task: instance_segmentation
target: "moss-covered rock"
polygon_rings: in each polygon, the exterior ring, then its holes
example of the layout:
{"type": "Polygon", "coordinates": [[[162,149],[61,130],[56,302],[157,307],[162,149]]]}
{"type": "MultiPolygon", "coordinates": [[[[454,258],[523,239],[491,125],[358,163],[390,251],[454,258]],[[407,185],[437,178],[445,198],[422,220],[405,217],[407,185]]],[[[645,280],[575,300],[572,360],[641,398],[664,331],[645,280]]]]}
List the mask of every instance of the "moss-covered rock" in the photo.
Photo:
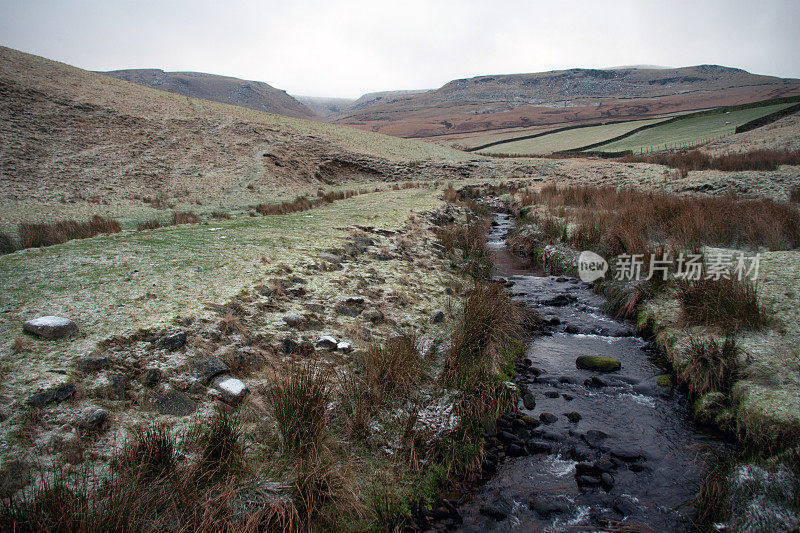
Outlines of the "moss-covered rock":
{"type": "Polygon", "coordinates": [[[670,387],[674,386],[673,380],[671,375],[669,374],[663,374],[657,378],[657,384],[660,386],[666,387],[670,387]]]}
{"type": "Polygon", "coordinates": [[[716,418],[726,406],[727,402],[727,397],[722,392],[708,392],[697,399],[693,406],[694,417],[699,421],[706,424],[713,424],[716,418]]]}
{"type": "Polygon", "coordinates": [[[612,358],[596,356],[581,356],[576,359],[576,367],[580,369],[591,370],[601,372],[613,372],[621,369],[621,363],[619,360],[612,358]]]}

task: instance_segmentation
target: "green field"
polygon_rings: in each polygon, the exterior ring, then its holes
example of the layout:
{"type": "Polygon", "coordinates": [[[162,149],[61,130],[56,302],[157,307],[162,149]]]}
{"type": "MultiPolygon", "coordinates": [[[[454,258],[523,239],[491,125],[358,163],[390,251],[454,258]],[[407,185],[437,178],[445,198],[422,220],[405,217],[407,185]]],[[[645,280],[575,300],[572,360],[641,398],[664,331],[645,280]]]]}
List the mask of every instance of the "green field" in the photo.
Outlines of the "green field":
{"type": "Polygon", "coordinates": [[[653,124],[666,120],[665,118],[659,118],[647,120],[632,121],[580,128],[554,133],[535,138],[509,142],[487,148],[480,152],[487,154],[509,154],[546,155],[554,152],[578,148],[618,136],[645,125],[653,124]]]}
{"type": "Polygon", "coordinates": [[[733,135],[737,126],[763,116],[796,104],[792,103],[784,103],[769,106],[757,107],[701,116],[685,118],[671,123],[658,126],[636,133],[627,138],[604,145],[592,150],[599,151],[612,152],[630,150],[637,153],[641,151],[647,152],[671,148],[700,144],[706,140],[733,135]]]}

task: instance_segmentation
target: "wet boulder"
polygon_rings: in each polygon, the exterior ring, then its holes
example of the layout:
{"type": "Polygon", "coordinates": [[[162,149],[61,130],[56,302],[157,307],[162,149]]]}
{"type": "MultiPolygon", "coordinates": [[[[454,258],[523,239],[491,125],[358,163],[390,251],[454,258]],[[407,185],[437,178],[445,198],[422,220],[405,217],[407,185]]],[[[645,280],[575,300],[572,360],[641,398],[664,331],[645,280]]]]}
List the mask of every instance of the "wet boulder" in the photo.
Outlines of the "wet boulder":
{"type": "Polygon", "coordinates": [[[71,320],[67,318],[55,316],[44,316],[24,322],[23,326],[23,330],[28,333],[50,340],[61,338],[71,335],[77,332],[78,328],[76,324],[71,320]]]}
{"type": "Polygon", "coordinates": [[[581,356],[576,359],[576,368],[581,369],[602,372],[614,372],[621,369],[621,362],[618,360],[613,358],[597,356],[581,356]]]}

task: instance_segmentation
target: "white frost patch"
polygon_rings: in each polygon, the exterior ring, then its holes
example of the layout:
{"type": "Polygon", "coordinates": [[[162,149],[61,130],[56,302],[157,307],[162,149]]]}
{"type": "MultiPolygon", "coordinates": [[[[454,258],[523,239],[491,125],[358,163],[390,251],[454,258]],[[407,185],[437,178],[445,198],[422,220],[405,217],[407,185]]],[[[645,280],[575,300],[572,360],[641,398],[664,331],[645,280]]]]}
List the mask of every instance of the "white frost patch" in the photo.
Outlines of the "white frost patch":
{"type": "Polygon", "coordinates": [[[66,318],[55,316],[45,316],[27,321],[30,325],[38,327],[62,327],[69,326],[72,322],[71,320],[66,318]]]}
{"type": "Polygon", "coordinates": [[[224,379],[217,383],[217,388],[222,391],[232,396],[237,397],[245,392],[248,388],[246,386],[241,380],[231,377],[224,379]]]}
{"type": "Polygon", "coordinates": [[[731,500],[732,516],[728,525],[732,530],[755,531],[778,530],[782,531],[795,530],[800,524],[800,514],[793,508],[796,495],[797,478],[784,464],[774,470],[769,470],[753,464],[744,464],[737,466],[728,478],[732,494],[731,500]]]}
{"type": "Polygon", "coordinates": [[[419,409],[415,430],[431,432],[433,438],[454,430],[458,425],[460,421],[460,417],[453,412],[456,404],[455,399],[449,391],[445,391],[445,394],[438,398],[434,398],[432,402],[419,409]]]}

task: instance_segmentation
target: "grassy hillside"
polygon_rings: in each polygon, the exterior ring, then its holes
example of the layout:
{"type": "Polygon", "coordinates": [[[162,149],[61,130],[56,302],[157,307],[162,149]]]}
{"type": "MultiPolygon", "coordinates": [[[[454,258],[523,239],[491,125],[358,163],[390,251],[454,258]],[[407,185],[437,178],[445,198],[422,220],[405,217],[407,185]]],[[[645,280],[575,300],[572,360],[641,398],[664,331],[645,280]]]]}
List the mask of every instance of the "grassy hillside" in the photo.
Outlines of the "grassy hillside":
{"type": "Polygon", "coordinates": [[[601,146],[594,150],[612,152],[627,150],[637,152],[642,151],[662,150],[666,147],[673,148],[680,144],[691,145],[697,144],[710,139],[733,135],[736,127],[749,121],[793,105],[792,103],[784,103],[775,105],[730,111],[725,113],[704,115],[695,117],[690,117],[635,133],[629,137],[601,146]]]}
{"type": "Polygon", "coordinates": [[[535,138],[508,142],[480,150],[481,153],[490,154],[512,154],[545,155],[564,150],[579,148],[587,145],[624,134],[642,126],[662,122],[664,118],[633,121],[574,129],[550,134],[535,138]]]}
{"type": "Polygon", "coordinates": [[[417,141],[405,140],[334,125],[281,116],[160,91],[83,70],[3,47],[0,51],[0,86],[4,104],[0,109],[0,133],[5,141],[0,157],[0,200],[3,204],[0,223],[11,224],[44,216],[76,216],[99,212],[124,218],[134,218],[158,205],[197,209],[210,204],[242,207],[285,196],[316,191],[317,187],[353,179],[397,179],[396,172],[410,172],[405,163],[467,160],[470,156],[458,151],[417,141]]]}

